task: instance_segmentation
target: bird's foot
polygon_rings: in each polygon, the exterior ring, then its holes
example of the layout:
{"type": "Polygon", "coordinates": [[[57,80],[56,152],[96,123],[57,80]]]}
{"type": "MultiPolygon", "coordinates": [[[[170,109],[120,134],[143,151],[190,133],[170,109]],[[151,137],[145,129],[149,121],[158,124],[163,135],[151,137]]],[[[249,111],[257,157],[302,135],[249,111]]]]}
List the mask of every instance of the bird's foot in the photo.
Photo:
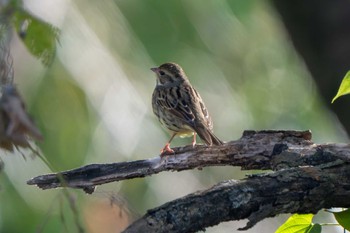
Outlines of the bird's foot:
{"type": "Polygon", "coordinates": [[[193,149],[196,145],[196,141],[192,142],[192,144],[193,149]]]}
{"type": "Polygon", "coordinates": [[[174,150],[170,148],[170,144],[168,142],[163,149],[162,148],[160,156],[163,156],[171,154],[175,154],[174,150]]]}

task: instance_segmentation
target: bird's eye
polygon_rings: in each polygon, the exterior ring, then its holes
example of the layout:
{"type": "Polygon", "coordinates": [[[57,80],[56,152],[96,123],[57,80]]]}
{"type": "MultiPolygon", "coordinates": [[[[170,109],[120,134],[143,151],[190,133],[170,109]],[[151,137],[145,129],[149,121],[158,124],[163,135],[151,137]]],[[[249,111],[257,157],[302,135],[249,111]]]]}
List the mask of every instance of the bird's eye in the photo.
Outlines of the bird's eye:
{"type": "Polygon", "coordinates": [[[160,76],[161,75],[165,75],[166,74],[162,71],[159,71],[160,76]]]}

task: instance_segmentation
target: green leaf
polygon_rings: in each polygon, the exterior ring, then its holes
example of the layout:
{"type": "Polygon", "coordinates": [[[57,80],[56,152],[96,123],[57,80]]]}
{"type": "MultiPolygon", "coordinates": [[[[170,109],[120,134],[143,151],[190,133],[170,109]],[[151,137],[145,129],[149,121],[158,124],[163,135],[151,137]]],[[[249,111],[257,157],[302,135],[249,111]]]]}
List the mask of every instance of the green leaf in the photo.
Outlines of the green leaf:
{"type": "Polygon", "coordinates": [[[312,223],[313,214],[294,214],[282,225],[277,229],[275,233],[309,233],[313,226],[314,226],[312,223]]]}
{"type": "Polygon", "coordinates": [[[12,21],[18,34],[30,52],[31,53],[38,58],[39,58],[44,65],[48,65],[52,62],[55,55],[56,49],[56,41],[58,41],[59,29],[33,16],[29,13],[24,10],[19,8],[20,9],[16,9],[15,13],[13,14],[12,21]]]}
{"type": "Polygon", "coordinates": [[[321,233],[322,229],[321,225],[319,224],[312,224],[311,228],[306,232],[309,233],[321,233]]]}
{"type": "Polygon", "coordinates": [[[343,79],[340,86],[338,91],[336,95],[332,100],[332,103],[338,98],[341,96],[345,95],[350,93],[350,72],[349,70],[343,79]]]}
{"type": "Polygon", "coordinates": [[[348,209],[343,211],[335,213],[334,214],[334,215],[339,224],[347,230],[350,231],[350,209],[348,209]]]}

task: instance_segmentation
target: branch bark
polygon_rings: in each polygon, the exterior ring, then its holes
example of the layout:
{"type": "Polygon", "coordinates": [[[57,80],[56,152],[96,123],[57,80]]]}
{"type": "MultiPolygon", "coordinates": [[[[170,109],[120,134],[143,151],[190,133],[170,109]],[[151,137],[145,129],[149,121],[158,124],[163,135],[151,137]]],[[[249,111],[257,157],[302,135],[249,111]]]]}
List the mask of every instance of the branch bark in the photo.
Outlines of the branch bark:
{"type": "Polygon", "coordinates": [[[239,140],[228,142],[221,146],[214,146],[210,147],[201,145],[192,148],[192,146],[173,148],[175,154],[161,158],[160,156],[150,159],[127,162],[104,164],[92,164],[79,168],[58,173],[39,176],[32,179],[27,182],[30,185],[36,185],[40,188],[45,189],[55,188],[64,186],[66,187],[86,189],[91,190],[94,186],[116,181],[141,177],[148,176],[164,171],[178,171],[187,170],[209,166],[226,166],[230,165],[237,166],[241,166],[243,170],[254,169],[258,169],[262,170],[271,169],[278,165],[270,158],[279,151],[277,150],[282,150],[285,145],[295,149],[312,146],[310,131],[245,131],[239,140]],[[61,182],[60,178],[64,178],[64,183],[61,182]]]}
{"type": "Polygon", "coordinates": [[[179,199],[172,201],[152,210],[127,228],[124,232],[195,232],[224,221],[244,219],[248,218],[249,222],[242,230],[248,229],[262,219],[284,213],[315,213],[322,208],[339,207],[350,207],[350,146],[346,144],[316,144],[311,141],[311,131],[279,131],[245,131],[240,139],[226,143],[221,146],[210,147],[204,146],[174,148],[175,155],[136,161],[108,164],[94,164],[68,171],[58,173],[39,176],[27,181],[31,185],[36,185],[43,189],[62,187],[81,188],[87,192],[92,193],[96,185],[127,179],[152,175],[164,171],[179,171],[210,166],[240,166],[244,169],[274,170],[267,174],[251,176],[241,181],[228,181],[217,185],[205,191],[195,193],[179,199]]]}
{"type": "Polygon", "coordinates": [[[327,168],[313,167],[308,166],[288,169],[265,175],[261,175],[250,177],[242,181],[229,181],[219,184],[208,190],[190,195],[167,203],[157,208],[150,210],[141,218],[127,228],[123,233],[144,232],[196,232],[224,221],[237,220],[248,218],[249,221],[245,227],[238,230],[247,230],[253,226],[262,219],[275,216],[282,213],[317,213],[321,208],[340,207],[350,207],[350,202],[349,195],[350,169],[349,165],[335,165],[327,168]],[[342,179],[338,179],[341,173],[342,179]]]}

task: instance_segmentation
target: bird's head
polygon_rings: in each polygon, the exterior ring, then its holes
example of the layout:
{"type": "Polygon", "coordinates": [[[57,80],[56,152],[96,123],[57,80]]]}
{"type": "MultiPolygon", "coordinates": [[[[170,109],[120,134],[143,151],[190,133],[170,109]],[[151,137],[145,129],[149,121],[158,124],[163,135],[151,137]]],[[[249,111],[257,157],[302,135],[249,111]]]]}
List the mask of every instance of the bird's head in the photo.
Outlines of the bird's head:
{"type": "Polygon", "coordinates": [[[160,66],[155,68],[151,68],[152,71],[156,73],[157,77],[157,85],[177,84],[183,82],[187,80],[187,77],[183,70],[178,64],[174,63],[165,63],[160,66]]]}

